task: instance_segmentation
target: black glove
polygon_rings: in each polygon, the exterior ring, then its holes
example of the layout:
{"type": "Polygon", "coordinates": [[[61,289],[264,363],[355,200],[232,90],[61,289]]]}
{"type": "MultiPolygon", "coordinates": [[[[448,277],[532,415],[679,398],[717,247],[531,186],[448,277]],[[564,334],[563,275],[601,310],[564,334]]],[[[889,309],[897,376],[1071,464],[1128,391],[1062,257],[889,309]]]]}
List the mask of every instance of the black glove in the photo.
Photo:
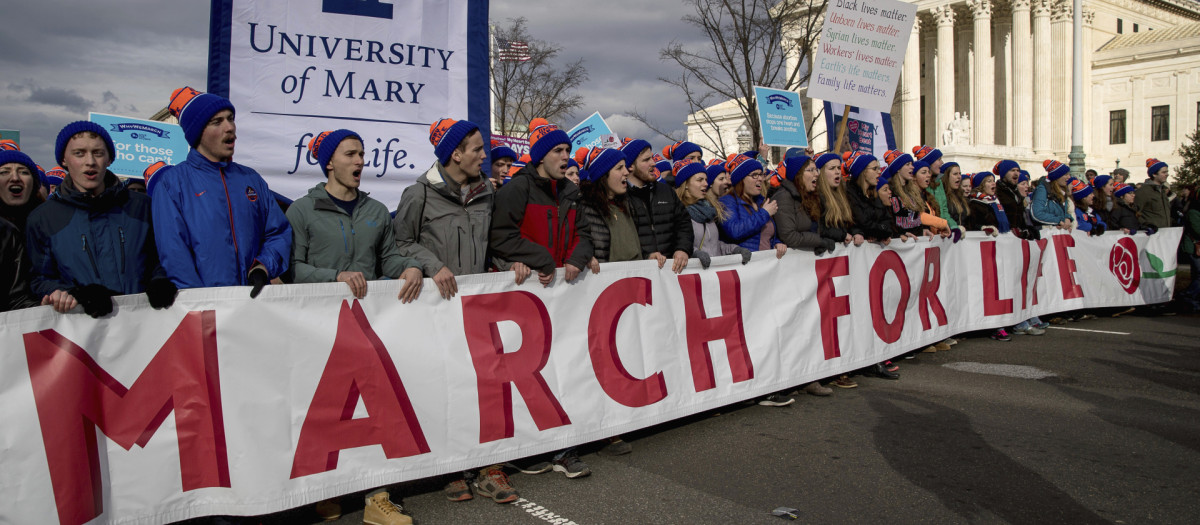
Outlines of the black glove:
{"type": "Polygon", "coordinates": [[[814,253],[816,256],[820,256],[828,252],[832,252],[836,248],[836,244],[833,240],[829,239],[822,239],[820,244],[814,248],[814,253]]]}
{"type": "Polygon", "coordinates": [[[94,318],[99,318],[107,315],[111,313],[113,309],[111,297],[117,294],[100,284],[90,284],[73,288],[68,291],[84,309],[85,313],[94,318]]]}
{"type": "Polygon", "coordinates": [[[699,259],[703,269],[708,269],[711,263],[711,255],[704,251],[700,250],[696,250],[693,254],[695,258],[699,259]]]}
{"type": "Polygon", "coordinates": [[[266,271],[261,268],[255,268],[248,274],[248,283],[252,286],[252,290],[250,292],[250,298],[255,298],[260,294],[262,290],[269,282],[269,277],[266,271]]]}
{"type": "Polygon", "coordinates": [[[752,252],[746,248],[740,247],[735,248],[735,253],[742,255],[742,264],[744,265],[750,262],[752,256],[752,252]]]}
{"type": "Polygon", "coordinates": [[[1105,233],[1106,229],[1104,225],[1100,223],[1093,225],[1091,232],[1091,236],[1100,236],[1105,233]]]}
{"type": "Polygon", "coordinates": [[[150,280],[145,293],[151,306],[155,309],[162,309],[172,306],[177,295],[178,289],[169,278],[158,278],[150,280]]]}
{"type": "Polygon", "coordinates": [[[1146,226],[1145,228],[1145,232],[1148,236],[1153,235],[1157,232],[1157,228],[1153,226],[1146,226]]]}

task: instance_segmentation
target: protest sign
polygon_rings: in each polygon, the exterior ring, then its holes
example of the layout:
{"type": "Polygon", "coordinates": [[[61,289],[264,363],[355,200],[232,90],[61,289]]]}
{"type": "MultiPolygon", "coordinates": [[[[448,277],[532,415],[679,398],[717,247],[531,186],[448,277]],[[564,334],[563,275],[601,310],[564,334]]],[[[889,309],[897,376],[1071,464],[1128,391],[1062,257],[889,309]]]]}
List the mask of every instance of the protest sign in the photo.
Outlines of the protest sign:
{"type": "MultiPolygon", "coordinates": [[[[838,103],[824,102],[824,112],[826,123],[826,129],[838,129],[842,121],[842,116],[846,114],[846,136],[844,142],[847,146],[842,150],[857,151],[873,155],[878,159],[883,159],[886,152],[897,147],[893,130],[890,114],[854,106],[847,107],[838,103]]],[[[836,137],[830,133],[826,133],[830,150],[834,149],[836,137]]]]}
{"type": "Polygon", "coordinates": [[[0,129],[0,140],[11,140],[19,146],[20,144],[20,130],[4,130],[0,129]]]}
{"type": "Polygon", "coordinates": [[[1033,316],[1078,309],[1158,303],[1171,299],[1181,228],[1166,228],[1151,236],[1114,233],[1098,236],[1049,230],[1037,241],[971,232],[959,243],[941,239],[838,247],[819,257],[805,251],[759,252],[744,266],[739,256],[714,257],[706,270],[694,258],[679,276],[651,261],[611,263],[566,284],[561,269],[549,288],[531,279],[518,287],[509,272],[458,276],[458,296],[445,301],[429,279],[414,303],[398,302],[399,280],[372,281],[365,299],[355,300],[344,283],[267,286],[255,300],[241,287],[182,290],[172,308],[153,310],[142,295],[117,297],[114,315],[101,319],[39,307],[0,314],[0,439],[6,450],[0,457],[0,523],[163,523],[206,515],[254,515],[274,512],[357,491],[493,464],[603,439],[865,367],[964,332],[1014,325],[1033,316]]]}
{"type": "Polygon", "coordinates": [[[907,45],[916,16],[917,5],[899,0],[833,0],[827,4],[826,15],[816,52],[813,57],[813,70],[807,94],[811,98],[848,104],[881,111],[890,111],[898,82],[907,45]]]}
{"type": "Polygon", "coordinates": [[[326,179],[306,147],[313,136],[323,131],[348,128],[363,137],[365,154],[362,186],[381,202],[398,203],[402,191],[436,161],[429,139],[429,124],[443,118],[467,119],[478,124],[488,144],[489,109],[487,0],[421,0],[405,2],[374,0],[296,0],[285,2],[258,0],[212,0],[208,90],[230,98],[237,110],[238,138],[235,160],[260,172],[274,191],[294,199],[305,194],[313,185],[326,179]]]}
{"type": "Polygon", "coordinates": [[[582,147],[614,147],[619,146],[619,141],[615,137],[606,122],[597,111],[567,132],[572,142],[572,151],[582,147]]]}
{"type": "Polygon", "coordinates": [[[783,147],[806,147],[808,144],[803,111],[798,93],[756,86],[754,88],[760,127],[760,135],[764,144],[783,147]]]}
{"type": "Polygon", "coordinates": [[[527,138],[498,135],[492,135],[491,140],[492,148],[502,146],[507,147],[515,151],[518,156],[518,161],[520,156],[529,154],[530,149],[529,142],[527,138]]]}
{"type": "Polygon", "coordinates": [[[179,164],[185,160],[190,149],[181,127],[170,123],[96,113],[89,113],[89,120],[104,127],[111,137],[116,148],[116,157],[109,169],[115,174],[128,177],[142,178],[146,168],[155,162],[162,161],[169,165],[179,164]]]}

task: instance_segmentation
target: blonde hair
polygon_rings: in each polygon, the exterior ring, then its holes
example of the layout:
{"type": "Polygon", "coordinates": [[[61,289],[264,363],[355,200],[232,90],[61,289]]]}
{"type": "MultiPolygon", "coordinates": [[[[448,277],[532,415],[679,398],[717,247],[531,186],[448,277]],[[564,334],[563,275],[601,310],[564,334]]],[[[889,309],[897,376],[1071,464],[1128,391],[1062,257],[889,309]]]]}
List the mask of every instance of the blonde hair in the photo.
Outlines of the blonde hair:
{"type": "MultiPolygon", "coordinates": [[[[724,207],[718,200],[713,191],[706,191],[704,198],[716,210],[718,222],[724,222],[728,214],[724,207]]],[[[686,191],[686,184],[675,190],[683,205],[687,207],[697,203],[700,200],[694,198],[686,191]]]]}
{"type": "Polygon", "coordinates": [[[838,227],[853,225],[853,213],[843,187],[840,183],[836,188],[828,184],[825,177],[822,173],[817,180],[817,191],[823,204],[823,215],[820,219],[826,224],[838,227]]]}
{"type": "Polygon", "coordinates": [[[923,202],[923,199],[915,192],[911,190],[915,187],[915,179],[911,180],[906,183],[900,175],[896,173],[889,182],[894,198],[898,199],[906,209],[919,212],[922,208],[919,203],[923,202]]]}

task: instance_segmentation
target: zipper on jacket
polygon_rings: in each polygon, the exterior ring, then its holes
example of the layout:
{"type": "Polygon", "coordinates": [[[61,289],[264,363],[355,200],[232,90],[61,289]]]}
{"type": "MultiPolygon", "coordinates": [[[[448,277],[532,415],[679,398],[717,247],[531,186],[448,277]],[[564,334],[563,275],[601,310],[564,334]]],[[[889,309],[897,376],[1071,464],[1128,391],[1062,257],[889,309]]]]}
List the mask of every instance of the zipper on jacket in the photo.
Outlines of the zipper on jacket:
{"type": "Polygon", "coordinates": [[[236,234],[236,230],[230,196],[224,175],[223,168],[219,168],[219,173],[225,193],[227,205],[227,209],[229,214],[229,221],[235,254],[235,268],[238,268],[239,274],[241,271],[241,262],[236,234]]]}
{"type": "Polygon", "coordinates": [[[86,253],[94,271],[99,278],[100,274],[96,260],[93,254],[89,248],[87,242],[85,234],[81,234],[82,249],[86,253]]]}
{"type": "Polygon", "coordinates": [[[343,238],[344,244],[344,252],[349,254],[348,241],[345,230],[343,221],[339,217],[339,228],[341,232],[343,238]]]}
{"type": "MultiPolygon", "coordinates": [[[[555,243],[557,232],[555,227],[555,223],[553,215],[554,211],[549,209],[548,209],[546,214],[548,230],[547,241],[549,245],[548,248],[553,258],[556,258],[555,243]]],[[[554,260],[557,266],[558,260],[554,260]]]]}
{"type": "Polygon", "coordinates": [[[121,267],[122,275],[124,275],[126,268],[126,252],[125,243],[126,241],[124,233],[123,228],[119,227],[118,229],[120,241],[121,267]]]}

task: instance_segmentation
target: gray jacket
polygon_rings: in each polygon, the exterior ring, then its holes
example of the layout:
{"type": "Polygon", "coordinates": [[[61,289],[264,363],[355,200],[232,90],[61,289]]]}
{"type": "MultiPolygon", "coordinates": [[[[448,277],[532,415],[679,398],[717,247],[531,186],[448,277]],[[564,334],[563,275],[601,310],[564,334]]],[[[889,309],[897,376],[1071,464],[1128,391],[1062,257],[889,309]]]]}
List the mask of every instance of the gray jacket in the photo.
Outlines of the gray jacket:
{"type": "Polygon", "coordinates": [[[449,179],[441,165],[436,162],[415,183],[404,190],[393,224],[397,245],[403,255],[416,258],[427,276],[432,276],[444,266],[456,275],[482,273],[486,271],[488,239],[494,200],[494,189],[487,177],[468,184],[469,190],[464,204],[464,197],[449,179]]]}

